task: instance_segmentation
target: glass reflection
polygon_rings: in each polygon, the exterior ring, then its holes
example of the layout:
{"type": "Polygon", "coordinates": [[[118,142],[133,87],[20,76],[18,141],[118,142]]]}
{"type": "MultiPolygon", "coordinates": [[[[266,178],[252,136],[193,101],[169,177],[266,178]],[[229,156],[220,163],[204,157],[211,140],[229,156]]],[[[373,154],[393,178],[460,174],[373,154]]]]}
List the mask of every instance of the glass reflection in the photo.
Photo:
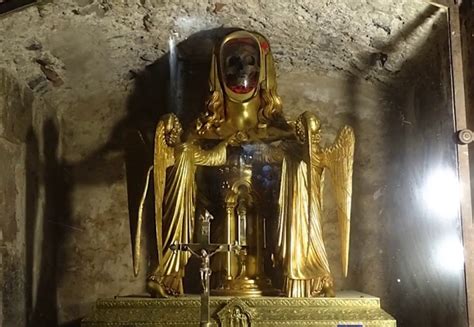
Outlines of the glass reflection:
{"type": "Polygon", "coordinates": [[[422,189],[423,206],[437,218],[445,220],[456,218],[459,210],[460,202],[459,195],[460,187],[457,176],[451,168],[443,167],[439,167],[432,170],[428,175],[422,189]]]}
{"type": "Polygon", "coordinates": [[[450,237],[443,240],[438,241],[435,248],[434,259],[435,257],[435,264],[439,266],[437,267],[447,273],[456,275],[462,272],[464,265],[464,261],[463,246],[461,240],[457,237],[450,237]]]}

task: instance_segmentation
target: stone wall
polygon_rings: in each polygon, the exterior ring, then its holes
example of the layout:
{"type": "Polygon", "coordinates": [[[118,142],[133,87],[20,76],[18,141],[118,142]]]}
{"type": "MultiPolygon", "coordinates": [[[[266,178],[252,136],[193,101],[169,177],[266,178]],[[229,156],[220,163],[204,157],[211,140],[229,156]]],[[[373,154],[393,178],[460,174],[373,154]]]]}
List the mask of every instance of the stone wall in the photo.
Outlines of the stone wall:
{"type": "Polygon", "coordinates": [[[24,293],[25,289],[26,260],[25,241],[25,204],[26,197],[25,190],[26,172],[25,161],[27,154],[25,145],[32,117],[32,110],[33,96],[30,90],[22,86],[9,74],[4,70],[0,70],[0,113],[1,117],[0,130],[1,179],[0,201],[2,212],[1,228],[3,237],[1,250],[2,258],[2,289],[3,301],[9,301],[10,305],[3,307],[2,314],[4,318],[13,321],[17,320],[24,323],[25,319],[24,313],[25,303],[24,293]]]}
{"type": "MultiPolygon", "coordinates": [[[[32,320],[31,326],[73,325],[88,312],[96,298],[143,294],[148,262],[144,262],[140,276],[134,278],[132,267],[129,216],[135,217],[137,207],[127,199],[143,187],[143,175],[131,175],[132,168],[141,171],[149,162],[150,134],[160,114],[173,110],[187,123],[198,113],[204,101],[211,48],[215,39],[233,27],[243,27],[259,31],[270,39],[278,69],[279,92],[282,96],[285,114],[291,119],[304,110],[315,111],[321,119],[326,142],[333,141],[338,128],[345,124],[354,126],[357,138],[350,268],[348,280],[342,279],[338,254],[338,235],[333,208],[329,204],[325,232],[337,289],[354,289],[382,297],[382,305],[406,326],[417,326],[433,311],[439,311],[439,326],[448,324],[439,295],[427,293],[423,283],[407,303],[416,303],[428,294],[436,298],[421,315],[399,302],[420,283],[412,275],[418,269],[427,269],[424,262],[404,269],[404,257],[417,258],[425,253],[417,251],[414,257],[403,247],[409,218],[419,219],[421,212],[408,217],[399,207],[411,202],[393,201],[395,194],[413,195],[413,176],[407,173],[416,162],[400,163],[402,159],[424,149],[419,138],[408,155],[403,151],[413,140],[415,127],[425,129],[427,125],[416,125],[411,115],[439,108],[432,122],[441,114],[448,123],[428,137],[449,131],[448,67],[444,13],[419,1],[250,1],[246,2],[126,0],[66,0],[58,2],[46,1],[0,19],[0,45],[0,139],[2,187],[1,191],[3,244],[3,318],[5,326],[21,326],[32,320]]],[[[450,294],[448,300],[462,302],[462,295],[450,294]]],[[[463,308],[455,318],[462,327],[463,308]]],[[[430,239],[409,236],[426,244],[430,239]]]]}

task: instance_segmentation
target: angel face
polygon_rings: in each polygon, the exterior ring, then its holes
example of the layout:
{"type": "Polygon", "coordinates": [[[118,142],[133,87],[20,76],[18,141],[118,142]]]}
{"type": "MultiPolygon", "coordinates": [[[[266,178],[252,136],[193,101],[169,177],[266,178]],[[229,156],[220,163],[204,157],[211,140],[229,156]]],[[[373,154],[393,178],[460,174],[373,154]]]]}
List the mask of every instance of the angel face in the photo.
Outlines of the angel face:
{"type": "Polygon", "coordinates": [[[178,119],[173,115],[171,115],[166,118],[165,133],[165,139],[168,146],[174,146],[181,141],[181,138],[183,131],[181,124],[180,124],[178,119]]]}
{"type": "Polygon", "coordinates": [[[320,126],[321,128],[319,121],[309,113],[305,113],[300,115],[297,120],[295,126],[295,133],[299,142],[304,143],[306,142],[307,137],[306,135],[308,129],[313,136],[312,141],[318,143],[319,143],[321,139],[320,126]]]}
{"type": "Polygon", "coordinates": [[[236,38],[238,39],[233,39],[224,44],[221,59],[223,63],[223,73],[226,86],[234,92],[240,94],[244,94],[250,92],[257,87],[260,69],[260,52],[258,42],[251,38],[236,38]]]}

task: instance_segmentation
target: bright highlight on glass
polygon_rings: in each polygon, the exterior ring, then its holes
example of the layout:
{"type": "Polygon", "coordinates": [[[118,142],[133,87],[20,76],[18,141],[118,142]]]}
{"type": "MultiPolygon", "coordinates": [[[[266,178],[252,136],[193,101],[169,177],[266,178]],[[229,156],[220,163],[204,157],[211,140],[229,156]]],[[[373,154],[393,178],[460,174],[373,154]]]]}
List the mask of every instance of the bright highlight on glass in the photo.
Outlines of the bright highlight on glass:
{"type": "Polygon", "coordinates": [[[430,211],[430,213],[441,219],[449,219],[454,217],[458,214],[460,203],[460,193],[459,191],[460,187],[458,179],[455,173],[450,168],[437,168],[430,173],[426,179],[425,184],[422,189],[423,204],[426,209],[430,211]]]}
{"type": "Polygon", "coordinates": [[[434,257],[435,255],[435,261],[440,268],[445,271],[449,273],[455,273],[459,272],[463,269],[464,265],[464,259],[463,246],[461,240],[457,237],[451,237],[440,241],[436,243],[434,257]]]}

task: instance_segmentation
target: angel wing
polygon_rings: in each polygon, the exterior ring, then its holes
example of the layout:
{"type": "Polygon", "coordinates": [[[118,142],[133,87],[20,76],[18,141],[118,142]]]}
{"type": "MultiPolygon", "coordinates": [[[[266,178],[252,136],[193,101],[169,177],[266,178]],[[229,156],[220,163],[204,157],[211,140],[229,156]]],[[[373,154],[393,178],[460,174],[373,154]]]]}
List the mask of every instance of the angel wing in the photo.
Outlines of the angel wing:
{"type": "Polygon", "coordinates": [[[166,177],[166,169],[174,164],[174,144],[176,140],[170,140],[174,137],[179,137],[182,129],[178,119],[174,114],[169,114],[162,117],[158,123],[155,134],[154,147],[154,154],[153,167],[150,167],[147,173],[145,186],[140,203],[138,217],[135,239],[134,254],[134,272],[136,277],[139,271],[141,247],[141,238],[143,219],[143,209],[148,189],[149,181],[152,170],[153,172],[153,177],[155,196],[155,212],[156,240],[159,264],[162,268],[163,243],[162,236],[162,207],[166,177]]]}
{"type": "Polygon", "coordinates": [[[352,181],[355,140],[355,136],[352,128],[348,126],[344,126],[339,132],[337,138],[332,146],[322,149],[321,162],[322,166],[329,170],[333,185],[337,207],[337,213],[341,237],[342,266],[344,274],[347,278],[349,254],[350,230],[351,201],[352,195],[352,181]]]}

